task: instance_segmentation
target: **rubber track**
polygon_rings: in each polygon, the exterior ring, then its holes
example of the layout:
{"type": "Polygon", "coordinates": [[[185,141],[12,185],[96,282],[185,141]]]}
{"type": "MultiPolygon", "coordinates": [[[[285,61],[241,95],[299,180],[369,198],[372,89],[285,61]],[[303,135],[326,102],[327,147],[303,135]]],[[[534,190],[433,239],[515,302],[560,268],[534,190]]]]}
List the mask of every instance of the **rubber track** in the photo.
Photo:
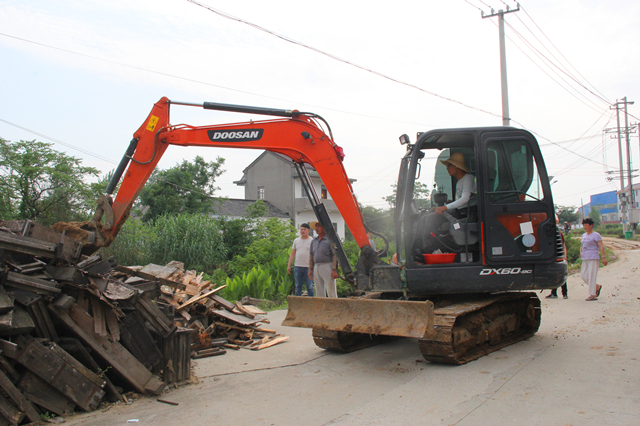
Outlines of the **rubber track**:
{"type": "Polygon", "coordinates": [[[434,332],[429,338],[419,339],[419,347],[425,359],[434,362],[461,365],[507,346],[529,338],[537,332],[541,318],[540,301],[535,293],[507,293],[479,300],[462,302],[435,308],[434,332]]]}

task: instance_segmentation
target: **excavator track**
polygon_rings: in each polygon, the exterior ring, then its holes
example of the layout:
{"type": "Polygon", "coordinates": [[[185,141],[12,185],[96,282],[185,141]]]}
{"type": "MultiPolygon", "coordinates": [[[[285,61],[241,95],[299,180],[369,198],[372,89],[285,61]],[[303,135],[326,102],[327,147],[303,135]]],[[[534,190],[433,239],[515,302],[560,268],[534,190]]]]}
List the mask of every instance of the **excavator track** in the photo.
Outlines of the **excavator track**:
{"type": "Polygon", "coordinates": [[[424,359],[434,362],[461,365],[502,348],[533,336],[538,330],[541,319],[540,301],[535,293],[506,293],[472,301],[467,301],[439,306],[435,307],[434,332],[419,340],[419,347],[424,359]]]}

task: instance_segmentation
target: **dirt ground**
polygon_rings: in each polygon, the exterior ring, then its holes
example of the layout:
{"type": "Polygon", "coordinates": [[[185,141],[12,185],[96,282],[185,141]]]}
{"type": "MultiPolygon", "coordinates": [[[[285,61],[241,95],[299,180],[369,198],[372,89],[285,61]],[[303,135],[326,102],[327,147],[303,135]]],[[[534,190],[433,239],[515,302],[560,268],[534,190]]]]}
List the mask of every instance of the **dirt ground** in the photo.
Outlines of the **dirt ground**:
{"type": "Polygon", "coordinates": [[[544,299],[548,292],[542,294],[542,324],[539,332],[529,339],[462,366],[449,366],[423,362],[414,339],[403,339],[349,354],[335,354],[314,347],[309,330],[280,327],[285,311],[270,312],[271,327],[292,337],[287,342],[259,352],[244,350],[197,361],[195,371],[199,383],[172,390],[161,397],[180,404],[176,406],[160,403],[154,398],[142,398],[129,405],[115,406],[67,419],[69,425],[113,425],[133,423],[158,426],[227,424],[240,425],[490,425],[508,424],[529,425],[635,425],[640,415],[640,243],[604,242],[616,249],[620,260],[600,270],[598,282],[604,286],[599,301],[587,302],[587,287],[576,274],[568,278],[569,299],[544,299]]]}

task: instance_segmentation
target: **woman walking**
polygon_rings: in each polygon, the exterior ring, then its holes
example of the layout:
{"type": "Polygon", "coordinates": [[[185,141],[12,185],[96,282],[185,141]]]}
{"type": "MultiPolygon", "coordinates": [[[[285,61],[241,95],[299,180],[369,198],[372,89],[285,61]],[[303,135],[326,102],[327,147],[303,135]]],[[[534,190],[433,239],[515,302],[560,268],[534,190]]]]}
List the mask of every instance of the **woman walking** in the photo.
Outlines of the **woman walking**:
{"type": "Polygon", "coordinates": [[[596,300],[600,293],[602,286],[596,283],[600,259],[599,254],[602,253],[602,259],[603,265],[607,266],[607,261],[604,247],[601,235],[597,232],[593,232],[594,223],[591,218],[586,218],[581,222],[586,232],[582,235],[581,242],[581,256],[582,262],[581,273],[581,277],[585,283],[589,285],[589,297],[585,300],[590,301],[596,300]]]}

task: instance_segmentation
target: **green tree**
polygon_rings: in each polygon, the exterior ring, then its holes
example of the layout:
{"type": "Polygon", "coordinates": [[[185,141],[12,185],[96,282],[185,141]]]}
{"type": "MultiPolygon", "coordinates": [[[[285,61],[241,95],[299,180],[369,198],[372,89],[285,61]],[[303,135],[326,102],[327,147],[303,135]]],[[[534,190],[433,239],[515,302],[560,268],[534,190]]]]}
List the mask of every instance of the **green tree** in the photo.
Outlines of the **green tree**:
{"type": "Polygon", "coordinates": [[[95,168],[81,166],[82,160],[51,149],[53,144],[35,141],[27,141],[13,142],[0,138],[0,201],[2,205],[0,212],[5,218],[27,219],[36,220],[44,224],[50,224],[61,221],[72,221],[85,220],[92,213],[87,207],[91,192],[90,187],[83,179],[98,176],[98,172],[95,168]]]}
{"type": "MultiPolygon", "coordinates": [[[[417,208],[422,209],[427,208],[430,203],[430,191],[427,185],[423,183],[416,181],[414,185],[413,198],[416,204],[417,208]]],[[[397,189],[397,184],[391,185],[393,189],[393,193],[391,195],[381,198],[388,203],[391,209],[394,209],[396,205],[397,189]]]]}
{"type": "Polygon", "coordinates": [[[600,211],[596,208],[592,207],[588,216],[589,217],[594,221],[594,227],[597,227],[601,225],[601,216],[600,211]]]}
{"type": "Polygon", "coordinates": [[[143,220],[151,220],[163,214],[194,213],[208,213],[212,211],[214,206],[214,192],[220,188],[215,186],[215,179],[225,172],[222,168],[225,160],[219,157],[214,161],[208,162],[198,155],[193,162],[184,161],[180,164],[165,170],[156,169],[140,194],[140,204],[147,208],[143,220]]]}
{"type": "Polygon", "coordinates": [[[222,218],[218,218],[223,234],[224,244],[227,249],[227,260],[230,261],[237,256],[243,256],[246,252],[246,248],[251,244],[254,239],[254,222],[259,218],[265,216],[267,209],[263,200],[259,200],[249,205],[246,210],[247,215],[243,218],[234,219],[222,218]]]}
{"type": "MultiPolygon", "coordinates": [[[[254,234],[254,239],[251,244],[247,247],[245,255],[241,256],[237,256],[228,264],[230,275],[237,275],[248,272],[255,266],[265,266],[269,265],[276,259],[289,250],[292,242],[296,236],[296,230],[289,221],[283,221],[277,218],[270,218],[255,223],[254,234]]],[[[286,258],[283,266],[286,268],[286,258]]]]}
{"type": "Polygon", "coordinates": [[[580,214],[575,206],[564,206],[556,205],[556,211],[559,218],[560,224],[564,224],[566,222],[571,223],[575,223],[579,222],[580,218],[580,214]]]}

